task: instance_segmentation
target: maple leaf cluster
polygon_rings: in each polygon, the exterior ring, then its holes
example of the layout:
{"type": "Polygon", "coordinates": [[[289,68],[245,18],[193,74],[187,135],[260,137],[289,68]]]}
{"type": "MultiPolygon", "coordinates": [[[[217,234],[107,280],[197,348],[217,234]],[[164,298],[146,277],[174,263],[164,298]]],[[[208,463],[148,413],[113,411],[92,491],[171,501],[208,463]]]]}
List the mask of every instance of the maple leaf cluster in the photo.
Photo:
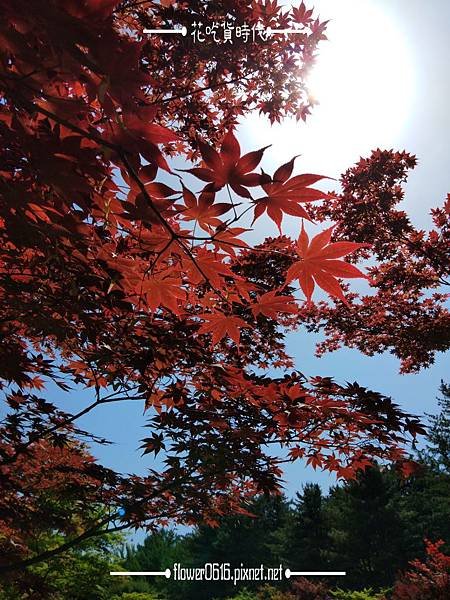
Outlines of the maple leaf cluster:
{"type": "Polygon", "coordinates": [[[405,212],[396,207],[404,198],[402,183],[406,181],[408,171],[416,166],[416,158],[404,152],[375,150],[369,158],[362,159],[341,177],[342,192],[325,200],[310,212],[320,222],[331,220],[338,222],[333,231],[333,241],[340,242],[350,238],[361,245],[352,256],[369,259],[368,276],[372,286],[369,294],[347,294],[348,310],[339,304],[332,306],[322,303],[310,308],[305,320],[310,330],[324,332],[327,338],[317,346],[319,354],[343,346],[354,347],[368,355],[389,351],[400,359],[402,372],[414,372],[433,363],[436,352],[446,352],[450,347],[450,313],[448,309],[448,287],[450,283],[450,195],[446,198],[444,205],[431,211],[434,228],[428,232],[416,229],[405,212]]]}
{"type": "MultiPolygon", "coordinates": [[[[0,447],[0,477],[15,511],[2,504],[0,530],[8,537],[15,526],[15,545],[3,546],[1,570],[7,572],[50,558],[34,552],[30,542],[39,526],[38,499],[51,482],[57,495],[70,487],[81,507],[107,506],[105,518],[80,521],[80,532],[58,526],[68,540],[50,556],[93,536],[130,527],[156,527],[167,520],[188,523],[213,522],[216,515],[242,510],[245,500],[260,492],[275,493],[281,488],[282,462],[300,459],[349,479],[376,458],[404,462],[404,442],[422,431],[418,420],[400,410],[390,399],[354,384],[342,387],[330,378],[306,378],[297,371],[285,349],[284,334],[313,317],[315,285],[333,297],[349,321],[360,318],[341,279],[367,276],[349,261],[365,254],[376,241],[361,238],[359,230],[342,238],[342,220],[310,239],[304,223],[330,208],[335,199],[313,186],[324,178],[316,174],[294,174],[294,158],[270,175],[258,168],[266,148],[243,154],[231,124],[260,100],[273,119],[303,109],[304,72],[295,71],[295,56],[307,68],[324,29],[303,6],[284,14],[276,2],[233,2],[237,18],[287,26],[294,19],[306,32],[294,40],[227,50],[218,57],[211,48],[186,48],[182,39],[144,38],[140,31],[147,25],[187,23],[202,16],[223,14],[225,2],[153,3],[88,0],[82,2],[8,0],[1,5],[0,130],[2,137],[0,180],[0,274],[1,318],[0,375],[7,411],[0,447]],[[131,401],[140,403],[146,412],[148,433],[141,443],[144,455],[163,453],[162,467],[143,476],[123,476],[93,464],[77,441],[108,443],[77,428],[76,421],[102,405],[131,401]],[[251,248],[247,240],[247,212],[256,221],[266,214],[281,230],[284,214],[302,220],[297,241],[282,235],[251,248]],[[92,402],[69,414],[43,398],[52,384],[59,387],[62,405],[82,387],[91,391],[92,402]],[[189,173],[176,172],[170,158],[177,152],[189,173]],[[276,457],[267,448],[281,445],[286,454],[276,457]],[[19,474],[26,462],[32,472],[25,478],[19,474]],[[283,377],[270,376],[270,368],[281,368],[283,377]],[[191,178],[202,182],[197,190],[191,178]]],[[[428,239],[427,256],[437,263],[443,259],[428,239]]]]}
{"type": "Polygon", "coordinates": [[[123,4],[122,9],[114,14],[118,25],[132,30],[157,27],[168,28],[184,26],[188,32],[188,36],[148,36],[143,40],[141,58],[143,71],[148,74],[149,84],[147,102],[161,106],[158,116],[162,124],[173,126],[182,135],[177,144],[182,145],[188,154],[197,155],[199,148],[198,135],[215,143],[221,142],[226,131],[236,124],[239,117],[254,109],[276,122],[287,116],[305,120],[311,111],[313,104],[305,83],[306,77],[317,53],[318,44],[327,38],[324,34],[326,23],[322,22],[302,3],[288,11],[275,0],[236,0],[231,4],[227,0],[178,2],[135,2],[131,0],[123,4]],[[264,28],[296,28],[300,32],[287,41],[281,36],[273,36],[266,40],[237,38],[231,44],[195,43],[191,34],[195,23],[201,22],[205,28],[216,22],[220,28],[230,22],[236,27],[259,25],[264,28]]]}

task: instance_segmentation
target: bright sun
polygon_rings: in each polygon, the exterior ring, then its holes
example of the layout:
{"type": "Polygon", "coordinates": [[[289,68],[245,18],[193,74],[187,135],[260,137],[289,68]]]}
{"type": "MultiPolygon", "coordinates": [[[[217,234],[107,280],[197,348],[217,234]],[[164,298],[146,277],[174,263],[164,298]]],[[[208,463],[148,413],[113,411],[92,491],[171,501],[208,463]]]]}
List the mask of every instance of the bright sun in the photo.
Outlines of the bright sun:
{"type": "Polygon", "coordinates": [[[346,121],[350,123],[352,128],[369,137],[377,137],[382,132],[395,132],[401,127],[408,112],[412,93],[412,70],[405,40],[392,22],[373,3],[360,1],[335,1],[336,18],[328,24],[329,42],[322,45],[318,61],[309,78],[311,92],[325,109],[341,116],[346,121]]]}
{"type": "Polygon", "coordinates": [[[347,166],[377,146],[393,147],[411,112],[414,93],[414,72],[407,42],[392,18],[383,12],[382,2],[364,0],[311,0],[322,20],[330,19],[327,29],[328,42],[321,42],[317,62],[308,79],[311,94],[319,102],[305,125],[290,121],[271,128],[267,125],[262,127],[262,120],[255,117],[249,124],[249,137],[270,139],[281,151],[300,153],[310,162],[335,172],[343,165],[347,166]]]}

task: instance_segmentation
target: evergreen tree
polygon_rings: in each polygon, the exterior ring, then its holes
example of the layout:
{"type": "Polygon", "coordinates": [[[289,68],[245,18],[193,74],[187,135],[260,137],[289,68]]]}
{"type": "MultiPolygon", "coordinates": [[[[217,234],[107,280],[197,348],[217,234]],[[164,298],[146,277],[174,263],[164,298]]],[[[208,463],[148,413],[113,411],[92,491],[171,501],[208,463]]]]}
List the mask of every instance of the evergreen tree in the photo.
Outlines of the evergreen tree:
{"type": "MultiPolygon", "coordinates": [[[[282,562],[279,550],[279,541],[280,533],[285,527],[289,512],[289,504],[284,496],[278,496],[260,495],[249,505],[248,510],[254,516],[240,515],[227,515],[220,520],[219,527],[199,526],[188,541],[189,552],[193,558],[195,566],[202,566],[206,563],[230,563],[232,568],[241,566],[248,567],[258,567],[262,564],[266,567],[276,567],[282,562]]],[[[231,582],[194,582],[190,587],[189,594],[185,596],[185,600],[192,598],[198,600],[205,598],[217,598],[236,593],[236,589],[244,586],[234,586],[231,582]]],[[[244,583],[250,590],[259,587],[262,583],[250,581],[244,583]]]]}
{"type": "Polygon", "coordinates": [[[284,496],[271,496],[261,495],[248,507],[248,511],[255,516],[239,515],[233,515],[227,516],[222,519],[218,528],[203,526],[198,528],[191,541],[191,547],[198,559],[214,562],[231,562],[238,566],[242,563],[247,566],[258,566],[262,564],[269,566],[277,566],[280,560],[277,542],[277,533],[285,525],[289,511],[288,502],[284,496]]]}
{"type": "Polygon", "coordinates": [[[440,409],[439,415],[429,415],[430,426],[428,433],[428,446],[426,452],[426,457],[429,463],[433,465],[438,470],[450,475],[450,385],[442,381],[440,386],[441,398],[438,398],[440,409]]]}
{"type": "Polygon", "coordinates": [[[318,571],[325,570],[329,567],[330,555],[330,546],[329,525],[324,506],[324,500],[321,489],[318,484],[305,484],[302,493],[297,493],[292,519],[286,535],[286,545],[284,550],[285,564],[294,570],[309,570],[318,571]]]}
{"type": "Polygon", "coordinates": [[[328,501],[328,510],[333,523],[332,528],[332,535],[334,543],[336,569],[348,571],[345,582],[349,587],[360,589],[366,587],[380,588],[391,584],[394,580],[397,570],[407,564],[405,557],[405,542],[404,525],[401,519],[398,503],[399,478],[393,473],[374,466],[359,475],[356,480],[331,489],[328,501]]]}
{"type": "MultiPolygon", "coordinates": [[[[169,529],[162,529],[147,536],[143,543],[134,548],[128,546],[125,564],[126,569],[132,571],[163,571],[168,568],[172,570],[175,562],[188,567],[192,561],[187,548],[187,538],[180,535],[169,529]]],[[[163,597],[184,598],[189,584],[162,577],[150,578],[139,577],[132,580],[124,589],[128,592],[154,592],[163,597]]]]}
{"type": "Polygon", "coordinates": [[[440,412],[435,415],[429,415],[429,424],[426,447],[418,452],[418,460],[422,468],[404,484],[400,500],[403,519],[407,524],[406,531],[408,538],[408,555],[411,559],[416,557],[425,558],[424,549],[424,539],[435,541],[442,539],[445,543],[443,550],[449,553],[450,549],[450,386],[442,382],[440,389],[442,396],[439,400],[440,412]]]}

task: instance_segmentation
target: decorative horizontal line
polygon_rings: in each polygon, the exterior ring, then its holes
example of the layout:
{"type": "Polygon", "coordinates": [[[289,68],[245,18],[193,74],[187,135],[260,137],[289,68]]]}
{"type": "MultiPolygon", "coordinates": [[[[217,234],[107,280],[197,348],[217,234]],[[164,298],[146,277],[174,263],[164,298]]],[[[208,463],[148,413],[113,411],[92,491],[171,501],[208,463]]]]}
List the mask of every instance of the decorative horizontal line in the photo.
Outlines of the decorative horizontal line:
{"type": "Polygon", "coordinates": [[[187,29],[184,25],[183,27],[175,29],[144,29],[143,32],[145,34],[176,34],[184,36],[188,35],[187,34],[187,29]]]}
{"type": "Polygon", "coordinates": [[[274,34],[298,34],[302,33],[302,30],[296,29],[273,29],[269,27],[266,30],[267,33],[274,34]]]}
{"type": "Polygon", "coordinates": [[[109,574],[112,576],[164,576],[169,579],[171,575],[170,569],[166,569],[165,571],[150,571],[134,572],[128,571],[110,572],[109,574]]]}
{"type": "Polygon", "coordinates": [[[290,571],[290,569],[286,569],[285,574],[286,578],[290,578],[292,576],[345,576],[347,572],[343,571],[290,571]]]}

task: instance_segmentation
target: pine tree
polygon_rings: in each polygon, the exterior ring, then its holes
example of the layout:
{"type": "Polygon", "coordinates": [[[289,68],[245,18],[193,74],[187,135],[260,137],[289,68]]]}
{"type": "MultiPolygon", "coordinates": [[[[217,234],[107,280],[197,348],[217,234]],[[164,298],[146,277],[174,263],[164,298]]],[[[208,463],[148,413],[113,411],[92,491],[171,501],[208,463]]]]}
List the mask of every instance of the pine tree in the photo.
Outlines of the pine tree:
{"type": "Polygon", "coordinates": [[[399,480],[393,473],[374,466],[358,476],[356,480],[347,483],[341,487],[332,488],[328,502],[330,517],[333,521],[332,535],[334,542],[336,568],[347,571],[346,585],[359,589],[366,587],[380,588],[391,584],[399,568],[406,565],[404,528],[397,503],[399,480]]]}
{"type": "Polygon", "coordinates": [[[297,493],[292,522],[286,537],[285,557],[287,565],[293,570],[312,570],[317,571],[326,570],[329,565],[330,551],[329,523],[324,508],[324,500],[321,489],[318,484],[305,484],[302,493],[297,493]]]}
{"type": "Polygon", "coordinates": [[[428,447],[426,452],[428,460],[431,464],[440,471],[450,474],[450,385],[441,381],[440,391],[442,395],[438,400],[440,409],[439,415],[429,415],[430,426],[428,433],[428,447]]]}
{"type": "Polygon", "coordinates": [[[416,454],[421,467],[403,486],[400,502],[404,521],[408,523],[407,529],[408,541],[408,555],[410,559],[418,557],[425,559],[424,539],[435,541],[441,539],[445,542],[443,550],[449,553],[450,549],[450,386],[441,381],[440,391],[442,396],[438,398],[440,410],[436,415],[428,415],[429,424],[426,446],[416,454]]]}

